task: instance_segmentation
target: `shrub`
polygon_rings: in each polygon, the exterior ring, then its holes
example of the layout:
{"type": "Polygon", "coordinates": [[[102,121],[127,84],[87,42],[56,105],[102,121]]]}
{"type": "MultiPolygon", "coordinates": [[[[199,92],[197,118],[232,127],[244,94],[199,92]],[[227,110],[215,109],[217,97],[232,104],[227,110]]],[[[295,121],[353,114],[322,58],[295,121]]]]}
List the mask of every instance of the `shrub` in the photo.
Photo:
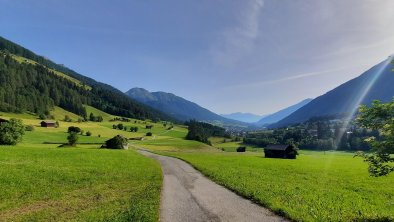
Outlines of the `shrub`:
{"type": "Polygon", "coordinates": [[[25,131],[34,131],[35,129],[36,128],[32,125],[26,125],[25,127],[25,131]]]}
{"type": "Polygon", "coordinates": [[[122,123],[119,123],[117,126],[117,127],[119,130],[123,130],[124,127],[122,123]]]}
{"type": "Polygon", "coordinates": [[[147,131],[146,136],[152,136],[152,132],[148,132],[147,131]]]}
{"type": "Polygon", "coordinates": [[[15,145],[22,140],[22,136],[24,135],[25,131],[25,127],[22,122],[21,120],[12,118],[7,122],[0,123],[0,144],[3,145],[15,145]]]}
{"type": "Polygon", "coordinates": [[[105,148],[112,149],[125,149],[123,148],[127,147],[128,142],[127,139],[120,135],[118,135],[110,139],[105,142],[105,148]]]}
{"type": "Polygon", "coordinates": [[[80,133],[81,131],[81,129],[79,127],[71,126],[68,128],[68,133],[75,132],[76,133],[80,133]]]}
{"type": "Polygon", "coordinates": [[[70,122],[73,120],[67,115],[65,115],[64,121],[66,122],[70,122]]]}
{"type": "Polygon", "coordinates": [[[87,131],[86,134],[86,136],[91,136],[93,134],[89,131],[87,131]]]}
{"type": "Polygon", "coordinates": [[[39,119],[44,120],[46,119],[46,115],[41,113],[40,115],[39,113],[39,119]]]}
{"type": "Polygon", "coordinates": [[[70,132],[67,138],[68,142],[68,145],[72,146],[76,146],[76,144],[79,138],[78,139],[78,134],[75,132],[70,132]]]}

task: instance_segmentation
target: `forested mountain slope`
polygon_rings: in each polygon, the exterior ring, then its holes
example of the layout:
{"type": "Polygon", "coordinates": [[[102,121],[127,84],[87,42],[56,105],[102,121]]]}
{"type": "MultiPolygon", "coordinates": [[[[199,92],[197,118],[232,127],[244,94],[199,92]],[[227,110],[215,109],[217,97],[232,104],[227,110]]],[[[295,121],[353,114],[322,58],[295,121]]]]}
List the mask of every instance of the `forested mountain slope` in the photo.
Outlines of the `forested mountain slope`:
{"type": "Polygon", "coordinates": [[[384,102],[391,101],[394,96],[394,57],[390,55],[390,57],[365,72],[359,76],[337,87],[323,95],[318,97],[303,107],[299,109],[287,117],[269,127],[280,127],[303,122],[315,117],[331,117],[333,118],[355,114],[351,112],[356,111],[360,104],[369,104],[374,100],[380,100],[384,102]]]}
{"type": "Polygon", "coordinates": [[[12,42],[0,37],[0,111],[19,112],[28,111],[36,113],[42,113],[47,112],[55,105],[82,116],[86,115],[83,104],[90,105],[111,114],[135,118],[148,118],[153,119],[174,120],[167,115],[135,101],[131,99],[115,88],[106,84],[98,82],[63,66],[59,65],[20,46],[12,42]],[[54,73],[59,72],[78,80],[81,84],[80,85],[68,79],[54,73]],[[15,55],[26,59],[26,61],[19,61],[15,59],[15,55]],[[36,62],[36,64],[27,61],[29,60],[36,62]],[[81,85],[86,86],[90,87],[81,87],[81,85]]]}

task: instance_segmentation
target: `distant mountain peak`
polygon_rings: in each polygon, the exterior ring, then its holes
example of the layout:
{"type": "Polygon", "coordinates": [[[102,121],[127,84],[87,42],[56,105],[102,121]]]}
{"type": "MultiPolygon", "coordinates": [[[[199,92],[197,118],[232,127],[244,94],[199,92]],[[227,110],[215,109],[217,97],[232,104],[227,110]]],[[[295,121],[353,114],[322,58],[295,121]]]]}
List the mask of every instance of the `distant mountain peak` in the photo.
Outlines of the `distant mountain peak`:
{"type": "Polygon", "coordinates": [[[231,124],[246,124],[241,122],[223,117],[208,110],[209,109],[204,108],[193,102],[187,100],[172,93],[164,92],[160,91],[156,92],[149,92],[148,90],[141,88],[133,88],[128,91],[125,94],[134,99],[146,105],[150,106],[163,112],[177,119],[185,121],[193,119],[201,121],[213,122],[217,121],[222,123],[231,124]]]}
{"type": "Polygon", "coordinates": [[[306,99],[305,99],[300,102],[296,104],[283,109],[278,111],[279,112],[274,113],[263,118],[256,123],[256,125],[261,126],[263,126],[275,123],[285,118],[293,113],[302,107],[306,105],[313,100],[310,98],[306,99]]]}

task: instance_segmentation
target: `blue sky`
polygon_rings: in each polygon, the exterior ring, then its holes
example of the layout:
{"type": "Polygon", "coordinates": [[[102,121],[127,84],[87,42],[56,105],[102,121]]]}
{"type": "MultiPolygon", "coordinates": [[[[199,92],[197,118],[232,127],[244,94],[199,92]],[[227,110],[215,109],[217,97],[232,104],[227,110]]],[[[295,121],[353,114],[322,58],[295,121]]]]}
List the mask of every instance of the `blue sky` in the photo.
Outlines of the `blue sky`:
{"type": "Polygon", "coordinates": [[[164,91],[173,93],[195,102],[217,113],[227,113],[240,111],[267,114],[298,102],[304,99],[318,96],[356,76],[394,53],[394,1],[390,0],[246,0],[172,0],[164,1],[142,0],[109,0],[0,0],[0,35],[83,74],[114,86],[124,91],[134,87],[142,87],[152,91],[164,91]]]}

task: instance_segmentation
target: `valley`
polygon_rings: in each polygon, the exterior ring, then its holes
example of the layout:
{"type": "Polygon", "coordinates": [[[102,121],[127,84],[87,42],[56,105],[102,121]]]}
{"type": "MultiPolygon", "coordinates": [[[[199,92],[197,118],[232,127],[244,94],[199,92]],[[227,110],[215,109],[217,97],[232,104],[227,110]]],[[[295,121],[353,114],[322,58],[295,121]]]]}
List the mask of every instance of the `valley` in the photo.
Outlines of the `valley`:
{"type": "MultiPolygon", "coordinates": [[[[242,196],[270,209],[277,214],[289,219],[306,221],[325,220],[329,221],[368,220],[383,220],[392,218],[394,191],[390,184],[394,182],[394,175],[380,178],[373,178],[368,175],[367,166],[361,158],[353,158],[353,153],[331,151],[327,152],[301,151],[297,160],[264,159],[261,147],[247,147],[247,153],[235,153],[236,147],[241,146],[241,142],[232,142],[223,138],[211,138],[212,146],[195,141],[185,140],[187,129],[181,125],[175,125],[170,131],[164,126],[165,122],[155,123],[149,120],[144,121],[132,119],[128,122],[112,121],[115,116],[87,107],[91,111],[105,115],[107,120],[100,122],[66,122],[59,118],[59,128],[44,128],[39,126],[40,120],[35,115],[1,113],[1,118],[8,119],[12,117],[22,119],[24,124],[34,125],[34,131],[27,131],[21,143],[15,146],[1,146],[0,164],[1,186],[8,188],[1,191],[0,217],[12,221],[41,220],[92,220],[99,221],[110,220],[125,221],[130,220],[157,221],[159,217],[161,187],[163,182],[159,163],[138,153],[138,149],[142,148],[158,154],[179,158],[189,163],[209,178],[242,196]],[[106,140],[118,134],[128,138],[145,137],[142,141],[129,140],[130,145],[128,150],[114,150],[100,149],[101,144],[106,140]],[[66,143],[67,131],[68,126],[78,126],[83,130],[92,132],[92,136],[80,135],[76,148],[59,148],[60,143],[66,143]],[[139,127],[138,133],[115,129],[111,126],[122,123],[126,127],[139,127]],[[145,129],[146,124],[153,125],[152,129],[145,129]],[[152,132],[154,136],[144,136],[148,132],[152,132]]],[[[58,116],[72,115],[68,112],[56,107],[54,113],[58,116]]]]}

